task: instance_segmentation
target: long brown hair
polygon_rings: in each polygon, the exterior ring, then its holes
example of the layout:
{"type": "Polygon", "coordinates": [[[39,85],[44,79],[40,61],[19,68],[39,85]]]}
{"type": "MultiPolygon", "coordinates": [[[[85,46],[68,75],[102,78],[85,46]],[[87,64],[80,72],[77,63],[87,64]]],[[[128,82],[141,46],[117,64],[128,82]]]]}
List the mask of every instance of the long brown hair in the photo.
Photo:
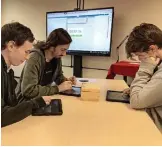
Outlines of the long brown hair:
{"type": "Polygon", "coordinates": [[[55,47],[59,45],[61,45],[70,44],[72,41],[71,37],[67,31],[62,28],[58,28],[58,29],[53,30],[49,35],[46,41],[39,41],[33,46],[37,49],[46,50],[50,48],[51,47],[55,47]]]}

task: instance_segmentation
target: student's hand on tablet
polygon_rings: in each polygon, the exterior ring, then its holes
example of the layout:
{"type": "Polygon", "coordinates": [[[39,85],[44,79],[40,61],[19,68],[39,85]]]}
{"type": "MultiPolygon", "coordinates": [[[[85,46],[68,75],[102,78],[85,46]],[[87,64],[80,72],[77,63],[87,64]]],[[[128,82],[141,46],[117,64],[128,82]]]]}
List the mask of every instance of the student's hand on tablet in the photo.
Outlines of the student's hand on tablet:
{"type": "Polygon", "coordinates": [[[126,89],[123,90],[123,95],[130,95],[130,88],[128,88],[126,89]]]}
{"type": "Polygon", "coordinates": [[[76,85],[76,78],[77,77],[73,76],[69,78],[67,78],[67,80],[72,82],[72,85],[76,85]]]}
{"type": "Polygon", "coordinates": [[[59,92],[61,92],[67,90],[72,89],[72,82],[70,81],[66,81],[62,83],[57,87],[59,88],[59,92]]]}
{"type": "Polygon", "coordinates": [[[51,101],[52,97],[50,96],[42,96],[43,99],[47,105],[49,105],[51,101]]]}

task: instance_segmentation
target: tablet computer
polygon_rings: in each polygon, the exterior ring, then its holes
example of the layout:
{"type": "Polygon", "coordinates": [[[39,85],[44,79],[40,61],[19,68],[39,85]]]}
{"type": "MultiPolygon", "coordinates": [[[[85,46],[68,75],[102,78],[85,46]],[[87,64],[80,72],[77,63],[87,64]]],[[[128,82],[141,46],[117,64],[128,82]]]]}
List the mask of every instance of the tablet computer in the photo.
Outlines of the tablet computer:
{"type": "Polygon", "coordinates": [[[109,90],[107,91],[106,100],[108,101],[115,102],[130,103],[130,96],[127,94],[123,94],[123,91],[113,91],[109,90]]]}
{"type": "Polygon", "coordinates": [[[44,107],[36,109],[33,110],[32,113],[33,116],[42,116],[57,115],[62,115],[63,114],[62,105],[61,99],[52,99],[49,105],[47,105],[44,107]]]}
{"type": "Polygon", "coordinates": [[[59,94],[63,95],[72,96],[80,97],[81,95],[81,87],[78,87],[72,86],[72,89],[61,92],[59,94]]]}

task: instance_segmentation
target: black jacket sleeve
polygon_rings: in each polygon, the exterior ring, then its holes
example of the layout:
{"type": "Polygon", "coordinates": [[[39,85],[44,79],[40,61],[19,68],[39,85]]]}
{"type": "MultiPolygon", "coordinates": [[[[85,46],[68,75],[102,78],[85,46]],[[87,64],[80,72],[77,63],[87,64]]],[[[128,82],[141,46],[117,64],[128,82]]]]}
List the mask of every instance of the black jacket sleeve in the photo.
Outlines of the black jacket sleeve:
{"type": "MultiPolygon", "coordinates": [[[[28,101],[23,101],[25,102],[20,103],[13,107],[7,106],[6,104],[6,107],[3,99],[1,99],[1,126],[2,127],[12,124],[21,120],[25,118],[30,115],[31,115],[32,111],[32,109],[36,108],[38,107],[38,103],[35,101],[34,103],[34,99],[32,102],[32,100],[28,101]]],[[[46,104],[42,102],[42,106],[43,106],[46,104]]],[[[40,99],[41,101],[41,98],[40,99]]]]}
{"type": "Polygon", "coordinates": [[[17,103],[17,105],[12,106],[8,104],[6,100],[9,98],[7,97],[5,97],[5,93],[8,92],[5,85],[5,81],[3,76],[5,76],[2,70],[1,85],[1,127],[3,127],[12,124],[21,120],[25,118],[30,115],[31,115],[33,109],[34,109],[45,106],[46,105],[42,97],[35,99],[27,101],[24,101],[20,103],[17,103]]]}

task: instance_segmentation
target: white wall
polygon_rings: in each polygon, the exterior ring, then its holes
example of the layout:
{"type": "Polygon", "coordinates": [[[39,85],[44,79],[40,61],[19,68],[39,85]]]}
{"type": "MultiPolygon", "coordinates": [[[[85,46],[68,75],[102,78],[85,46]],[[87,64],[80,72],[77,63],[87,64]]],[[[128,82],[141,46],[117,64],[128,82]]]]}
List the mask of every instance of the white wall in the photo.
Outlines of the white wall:
{"type": "MultiPolygon", "coordinates": [[[[134,26],[144,22],[152,23],[156,25],[162,29],[161,8],[162,4],[162,0],[85,0],[85,8],[111,7],[111,6],[115,7],[115,12],[113,32],[112,57],[89,57],[87,56],[83,57],[83,66],[87,67],[96,68],[103,68],[108,69],[111,64],[116,61],[116,55],[115,51],[116,47],[121,41],[131,30],[134,26]]],[[[21,22],[31,28],[35,36],[39,40],[45,40],[46,36],[46,23],[45,16],[47,11],[71,10],[73,10],[76,6],[76,0],[2,0],[2,25],[6,23],[11,22],[12,20],[21,22]]],[[[86,69],[83,69],[83,77],[104,78],[106,77],[107,71],[86,69]]],[[[126,57],[124,46],[126,44],[123,44],[120,49],[120,60],[125,59],[126,57]]],[[[65,67],[63,68],[65,75],[70,76],[72,75],[72,68],[65,67]]],[[[63,57],[63,65],[70,65],[70,56],[63,57]]],[[[18,66],[20,67],[15,68],[15,73],[18,77],[21,72],[22,66],[18,66]]]]}

